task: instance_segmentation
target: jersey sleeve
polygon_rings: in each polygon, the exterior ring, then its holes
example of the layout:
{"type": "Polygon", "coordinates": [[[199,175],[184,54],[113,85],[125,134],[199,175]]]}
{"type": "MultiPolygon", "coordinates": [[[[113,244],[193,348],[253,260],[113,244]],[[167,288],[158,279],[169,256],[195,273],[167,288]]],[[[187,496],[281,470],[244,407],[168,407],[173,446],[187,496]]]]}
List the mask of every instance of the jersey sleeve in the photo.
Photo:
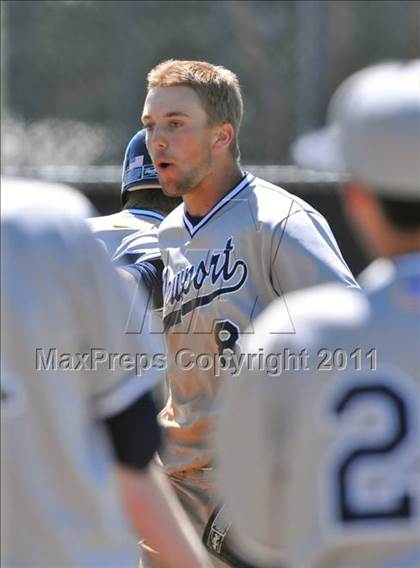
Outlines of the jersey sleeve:
{"type": "Polygon", "coordinates": [[[162,287],[163,285],[162,279],[163,267],[163,262],[159,259],[152,261],[140,261],[133,264],[121,268],[131,274],[136,280],[137,282],[141,282],[153,299],[153,304],[155,309],[161,309],[163,305],[162,287]]]}
{"type": "Polygon", "coordinates": [[[156,418],[157,410],[152,395],[147,392],[133,404],[122,412],[106,419],[105,423],[108,429],[117,458],[121,464],[122,463],[136,469],[142,469],[148,465],[159,448],[161,438],[160,431],[156,418]]]}
{"type": "Polygon", "coordinates": [[[135,295],[131,297],[127,285],[109,262],[105,253],[99,245],[91,239],[87,239],[85,243],[84,291],[82,304],[85,334],[84,339],[86,344],[81,351],[90,353],[89,393],[97,415],[101,417],[109,417],[122,411],[138,398],[151,389],[162,379],[165,353],[163,341],[156,318],[151,309],[150,294],[140,286],[136,288],[135,295]]]}
{"type": "Polygon", "coordinates": [[[325,218],[314,210],[306,211],[295,202],[291,208],[289,214],[275,229],[272,235],[271,248],[271,279],[273,287],[278,295],[282,295],[288,292],[329,282],[337,282],[349,287],[358,287],[356,282],[343,258],[337,243],[325,218]]]}

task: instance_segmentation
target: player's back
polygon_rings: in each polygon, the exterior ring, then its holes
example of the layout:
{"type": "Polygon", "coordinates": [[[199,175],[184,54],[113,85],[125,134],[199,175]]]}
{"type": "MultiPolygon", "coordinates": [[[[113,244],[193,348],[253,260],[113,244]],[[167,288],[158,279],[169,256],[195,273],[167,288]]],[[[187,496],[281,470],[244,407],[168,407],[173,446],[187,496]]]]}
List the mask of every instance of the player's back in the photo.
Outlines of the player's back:
{"type": "MultiPolygon", "coordinates": [[[[95,237],[102,242],[105,246],[110,257],[112,259],[123,241],[134,234],[140,238],[143,233],[150,233],[150,231],[158,227],[164,216],[155,211],[146,209],[124,209],[121,211],[107,216],[95,217],[89,218],[87,221],[95,237]]],[[[154,249],[158,247],[156,236],[154,249]]]]}
{"type": "Polygon", "coordinates": [[[19,201],[19,185],[2,194],[2,376],[1,399],[2,439],[2,566],[127,566],[136,564],[136,547],[123,513],[113,469],[114,459],[103,419],[123,406],[122,383],[127,396],[141,386],[142,381],[118,367],[113,372],[103,357],[107,353],[136,352],[123,332],[129,304],[119,300],[125,297],[120,283],[100,247],[91,236],[82,219],[92,213],[87,200],[73,192],[51,192],[56,200],[48,208],[44,193],[32,185],[24,192],[27,206],[14,208],[13,201],[19,201]],[[103,360],[95,358],[95,348],[103,360]]]}
{"type": "Polygon", "coordinates": [[[228,385],[226,411],[222,418],[218,439],[221,455],[221,485],[237,529],[240,549],[255,561],[263,558],[295,568],[379,568],[387,566],[417,568],[420,564],[420,454],[418,441],[420,434],[420,257],[415,255],[398,258],[395,271],[386,282],[373,286],[366,299],[360,292],[347,290],[330,285],[289,295],[287,305],[297,335],[272,335],[269,330],[279,330],[279,314],[275,304],[257,320],[255,335],[248,342],[244,352],[264,354],[272,371],[250,372],[228,385]],[[243,420],[240,416],[252,416],[252,420],[243,420]]]}

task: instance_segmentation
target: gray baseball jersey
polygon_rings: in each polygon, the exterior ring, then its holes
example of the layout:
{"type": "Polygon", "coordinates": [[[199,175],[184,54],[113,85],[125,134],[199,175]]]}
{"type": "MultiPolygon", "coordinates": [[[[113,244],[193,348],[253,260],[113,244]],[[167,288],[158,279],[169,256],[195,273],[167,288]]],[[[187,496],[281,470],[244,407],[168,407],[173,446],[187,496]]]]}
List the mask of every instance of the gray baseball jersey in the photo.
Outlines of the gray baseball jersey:
{"type": "Polygon", "coordinates": [[[220,420],[217,438],[220,488],[230,512],[236,532],[237,546],[251,561],[300,568],[418,568],[420,564],[420,389],[420,258],[419,254],[398,258],[385,278],[382,272],[375,286],[371,276],[368,295],[330,285],[288,295],[286,303],[295,328],[294,335],[275,335],[276,328],[285,323],[281,303],[277,301],[256,321],[254,334],[245,341],[243,353],[247,357],[260,352],[262,365],[258,366],[248,360],[237,381],[230,381],[223,393],[226,403],[220,420]]]}
{"type": "Polygon", "coordinates": [[[104,252],[81,219],[92,213],[85,198],[73,192],[19,182],[11,188],[2,188],[2,285],[1,290],[2,358],[1,408],[2,432],[2,531],[1,564],[5,567],[136,566],[138,549],[125,519],[113,473],[115,461],[103,419],[121,412],[154,386],[162,374],[154,366],[138,375],[130,358],[141,352],[150,355],[163,348],[146,334],[132,336],[124,334],[130,304],[123,284],[114,272],[104,252]]]}
{"type": "Polygon", "coordinates": [[[161,459],[169,473],[208,466],[213,462],[213,452],[208,443],[218,411],[216,397],[223,375],[217,365],[225,360],[220,355],[232,353],[242,342],[241,334],[267,305],[289,291],[331,281],[340,282],[344,285],[357,287],[325,219],[305,202],[282,189],[248,174],[194,226],[180,205],[159,226],[159,243],[164,264],[163,283],[164,305],[163,316],[169,354],[168,361],[169,401],[160,416],[166,438],[166,447],[161,459]]]}
{"type": "Polygon", "coordinates": [[[111,215],[98,217],[93,217],[87,220],[90,227],[96,238],[102,242],[107,250],[110,257],[117,263],[130,262],[125,250],[130,243],[134,235],[137,241],[141,231],[143,237],[141,251],[136,250],[136,259],[141,255],[143,260],[152,260],[160,257],[157,235],[157,228],[164,217],[162,214],[151,210],[143,209],[125,209],[117,213],[111,215]]]}

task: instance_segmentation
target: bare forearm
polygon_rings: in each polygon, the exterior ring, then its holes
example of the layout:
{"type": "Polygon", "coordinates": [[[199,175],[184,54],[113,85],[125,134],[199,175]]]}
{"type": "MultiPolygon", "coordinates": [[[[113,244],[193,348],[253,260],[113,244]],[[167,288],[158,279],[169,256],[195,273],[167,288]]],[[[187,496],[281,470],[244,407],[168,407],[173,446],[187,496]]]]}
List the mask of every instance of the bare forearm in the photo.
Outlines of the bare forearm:
{"type": "Polygon", "coordinates": [[[186,515],[177,501],[164,475],[158,471],[155,465],[150,465],[147,469],[140,472],[122,466],[118,469],[126,508],[132,523],[139,537],[146,540],[147,545],[159,553],[159,559],[162,565],[168,568],[207,568],[211,566],[208,557],[186,515]]]}

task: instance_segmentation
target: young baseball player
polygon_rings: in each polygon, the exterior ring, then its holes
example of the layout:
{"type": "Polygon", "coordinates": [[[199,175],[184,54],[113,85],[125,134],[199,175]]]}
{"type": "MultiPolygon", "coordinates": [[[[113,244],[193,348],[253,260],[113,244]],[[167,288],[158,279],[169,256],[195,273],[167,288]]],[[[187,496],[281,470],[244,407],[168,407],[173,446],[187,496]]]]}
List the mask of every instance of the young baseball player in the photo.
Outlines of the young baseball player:
{"type": "MultiPolygon", "coordinates": [[[[1,292],[2,361],[1,406],[2,436],[1,565],[5,567],[128,567],[137,565],[138,549],[134,537],[144,538],[161,551],[162,565],[177,568],[207,566],[206,555],[184,513],[176,501],[165,479],[161,479],[151,461],[160,441],[150,390],[162,376],[158,364],[139,365],[135,358],[140,351],[151,360],[164,349],[158,337],[142,332],[138,345],[124,333],[129,304],[124,285],[113,269],[105,253],[88,231],[84,219],[93,211],[84,197],[69,189],[30,181],[2,181],[2,283],[1,292]]],[[[140,294],[136,309],[143,314],[140,294]]]]}
{"type": "Polygon", "coordinates": [[[286,566],[290,568],[416,568],[420,567],[420,351],[420,60],[410,62],[380,64],[355,73],[340,86],[331,103],[329,128],[308,135],[296,145],[300,165],[308,165],[307,157],[311,155],[311,167],[322,149],[322,163],[331,171],[343,166],[350,177],[343,196],[349,214],[373,254],[387,259],[392,267],[375,264],[369,277],[367,296],[332,284],[288,295],[286,299],[295,335],[275,335],[278,326],[285,325],[283,303],[278,299],[257,320],[254,333],[245,343],[244,354],[263,348],[265,354],[305,353],[300,365],[280,370],[244,368],[240,378],[226,385],[224,410],[218,428],[219,483],[233,520],[235,546],[252,562],[265,566],[286,566]]]}
{"type": "Polygon", "coordinates": [[[205,544],[217,558],[215,565],[238,565],[223,540],[211,530],[211,518],[217,504],[214,488],[214,454],[209,439],[219,412],[216,400],[223,372],[218,366],[241,345],[243,332],[254,318],[272,301],[289,291],[331,281],[347,286],[357,286],[341,254],[325,219],[308,204],[285,191],[242,170],[239,161],[238,133],[242,117],[242,100],[237,77],[229,70],[203,62],[169,60],[149,72],[147,95],[142,114],[148,148],[165,195],[182,198],[183,202],[159,226],[159,243],[165,268],[163,273],[164,323],[169,354],[168,369],[170,396],[160,416],[165,442],[160,458],[181,501],[200,534],[206,533],[205,544]]]}

